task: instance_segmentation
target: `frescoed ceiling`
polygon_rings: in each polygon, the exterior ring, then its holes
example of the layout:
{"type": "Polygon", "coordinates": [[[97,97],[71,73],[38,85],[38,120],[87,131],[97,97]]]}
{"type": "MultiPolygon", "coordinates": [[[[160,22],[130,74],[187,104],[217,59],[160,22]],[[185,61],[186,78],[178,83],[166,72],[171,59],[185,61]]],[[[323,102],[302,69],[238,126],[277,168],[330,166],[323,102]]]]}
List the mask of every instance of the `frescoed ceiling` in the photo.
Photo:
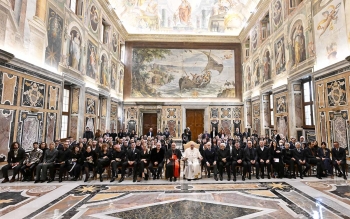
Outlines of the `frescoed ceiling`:
{"type": "Polygon", "coordinates": [[[241,31],[245,26],[248,19],[255,12],[256,7],[260,0],[109,0],[110,4],[117,14],[126,30],[130,34],[175,34],[198,35],[238,36],[241,31]]]}

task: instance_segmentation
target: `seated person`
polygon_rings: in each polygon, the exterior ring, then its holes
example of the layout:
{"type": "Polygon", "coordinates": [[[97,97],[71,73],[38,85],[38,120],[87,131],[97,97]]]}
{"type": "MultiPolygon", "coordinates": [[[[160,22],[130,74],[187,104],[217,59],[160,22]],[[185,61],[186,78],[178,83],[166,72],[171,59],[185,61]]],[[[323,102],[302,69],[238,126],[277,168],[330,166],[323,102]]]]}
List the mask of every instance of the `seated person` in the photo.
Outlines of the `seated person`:
{"type": "Polygon", "coordinates": [[[42,184],[46,179],[47,177],[47,170],[49,169],[50,174],[50,178],[51,178],[55,177],[53,176],[54,170],[53,172],[54,164],[55,160],[58,154],[58,150],[55,149],[55,143],[53,142],[49,144],[49,149],[45,150],[45,154],[44,154],[42,163],[39,163],[36,168],[36,176],[35,183],[38,183],[40,180],[42,184]]]}
{"type": "Polygon", "coordinates": [[[344,176],[342,177],[346,180],[347,179],[345,170],[346,162],[346,153],[344,148],[339,147],[339,143],[337,142],[333,142],[334,146],[332,150],[332,161],[335,168],[335,169],[339,172],[338,177],[344,176]],[[341,172],[339,166],[343,167],[341,172]]]}
{"type": "Polygon", "coordinates": [[[102,175],[104,171],[104,168],[108,167],[110,164],[110,160],[108,156],[109,153],[108,148],[108,144],[103,142],[101,150],[99,153],[97,163],[97,173],[99,174],[100,182],[103,182],[103,178],[102,175]]]}
{"type": "Polygon", "coordinates": [[[96,155],[95,151],[92,150],[90,146],[87,146],[86,151],[83,152],[82,157],[84,163],[83,164],[84,171],[85,175],[85,179],[84,182],[87,182],[89,178],[89,172],[94,170],[94,169],[96,166],[97,155],[96,155]]]}
{"type": "Polygon", "coordinates": [[[39,145],[38,142],[34,142],[33,145],[33,150],[29,152],[26,159],[25,159],[21,168],[21,170],[23,177],[22,181],[29,181],[33,180],[32,178],[34,169],[35,169],[38,164],[39,163],[42,156],[42,151],[43,150],[39,149],[39,145]]]}
{"type": "Polygon", "coordinates": [[[164,164],[164,160],[165,152],[163,148],[161,148],[161,143],[159,142],[157,142],[156,147],[151,150],[151,154],[150,159],[149,169],[151,172],[153,176],[153,180],[157,179],[155,178],[159,179],[162,172],[162,169],[164,164]],[[157,171],[156,173],[154,169],[155,165],[157,167],[157,171]]]}
{"type": "Polygon", "coordinates": [[[236,167],[238,166],[243,167],[242,181],[245,181],[246,169],[244,165],[243,164],[244,157],[244,152],[240,145],[239,141],[236,141],[235,146],[232,153],[232,161],[233,177],[233,181],[236,181],[236,167]]]}
{"type": "Polygon", "coordinates": [[[200,161],[203,159],[198,149],[194,147],[194,143],[192,142],[189,148],[186,149],[183,158],[184,156],[184,160],[187,161],[187,165],[185,168],[184,172],[185,178],[189,181],[191,181],[193,179],[197,179],[201,178],[201,172],[200,161]]]}
{"type": "Polygon", "coordinates": [[[332,161],[330,157],[331,152],[327,147],[325,142],[322,142],[320,148],[318,148],[318,154],[320,158],[321,158],[324,165],[324,175],[327,176],[328,174],[333,175],[333,170],[332,161]]]}
{"type": "Polygon", "coordinates": [[[13,170],[13,175],[10,181],[10,182],[14,182],[15,181],[15,177],[19,172],[25,158],[25,152],[23,148],[20,148],[19,143],[17,142],[15,142],[11,144],[10,150],[8,153],[7,160],[8,164],[2,167],[2,173],[4,177],[4,180],[1,182],[4,183],[9,182],[8,174],[8,170],[14,169],[13,170]]]}
{"type": "MultiPolygon", "coordinates": [[[[274,172],[274,177],[277,178],[282,178],[284,174],[284,165],[282,159],[282,150],[280,146],[274,141],[273,140],[271,147],[269,148],[270,152],[271,161],[269,162],[273,164],[274,172]]],[[[289,147],[289,143],[284,143],[286,144],[284,145],[288,144],[288,148],[289,147]]],[[[281,141],[280,139],[280,145],[282,142],[281,141]]]]}
{"type": "Polygon", "coordinates": [[[176,144],[172,142],[171,149],[167,151],[166,156],[167,161],[166,168],[166,178],[170,178],[170,182],[172,182],[172,178],[174,177],[174,181],[176,181],[178,177],[179,179],[180,173],[180,160],[182,155],[180,150],[176,148],[176,144]]]}
{"type": "Polygon", "coordinates": [[[150,160],[150,152],[148,148],[147,147],[147,142],[143,142],[142,146],[141,147],[142,149],[140,153],[140,164],[139,177],[141,178],[145,178],[143,179],[148,180],[148,167],[150,160]],[[146,174],[145,171],[145,167],[146,169],[146,174]]]}
{"type": "Polygon", "coordinates": [[[73,147],[73,151],[71,153],[71,158],[68,165],[68,169],[69,175],[73,177],[72,180],[76,182],[79,177],[81,172],[82,162],[82,154],[81,149],[79,145],[77,145],[73,147]]]}
{"type": "MultiPolygon", "coordinates": [[[[68,142],[64,142],[63,147],[63,149],[58,151],[58,154],[56,158],[55,167],[58,168],[59,168],[59,181],[61,184],[62,180],[63,174],[65,169],[66,171],[70,158],[71,160],[71,151],[69,148],[69,144],[68,142]]],[[[49,180],[54,180],[55,179],[51,179],[49,180]]],[[[52,181],[48,181],[50,182],[52,181]]]]}
{"type": "Polygon", "coordinates": [[[316,165],[316,169],[317,175],[315,176],[319,179],[322,179],[321,174],[322,176],[323,168],[323,164],[321,159],[318,155],[317,152],[318,152],[314,147],[314,142],[311,142],[308,147],[305,148],[304,151],[308,164],[312,164],[316,165]]]}
{"type": "Polygon", "coordinates": [[[301,145],[300,142],[296,142],[295,145],[296,148],[293,151],[293,158],[294,158],[296,163],[297,163],[299,174],[300,174],[300,178],[303,179],[303,177],[310,168],[310,166],[307,162],[305,154],[303,149],[301,149],[301,145]],[[304,166],[306,167],[304,171],[302,171],[302,166],[304,166]]]}
{"type": "MultiPolygon", "coordinates": [[[[269,148],[265,147],[264,145],[264,141],[260,140],[262,141],[259,141],[259,147],[256,149],[257,153],[257,160],[259,164],[260,168],[261,174],[262,179],[264,179],[264,168],[266,165],[267,169],[267,175],[268,179],[270,179],[271,165],[270,161],[271,159],[269,148]]],[[[257,169],[257,179],[259,179],[259,169],[257,169]]]]}
{"type": "MultiPolygon", "coordinates": [[[[121,171],[125,172],[125,169],[128,167],[132,167],[133,171],[133,182],[136,182],[138,167],[140,160],[140,151],[136,149],[136,145],[133,141],[133,143],[131,143],[131,147],[126,153],[126,162],[123,163],[123,170],[121,171]]],[[[125,176],[123,174],[119,182],[122,182],[123,181],[125,176]]],[[[138,179],[138,183],[140,180],[141,179],[138,179]]]]}
{"type": "Polygon", "coordinates": [[[225,167],[226,169],[226,170],[228,177],[228,181],[232,180],[231,179],[231,173],[230,169],[231,165],[230,160],[230,151],[226,148],[225,143],[221,143],[220,145],[220,149],[217,152],[217,156],[219,172],[220,181],[224,180],[223,179],[223,171],[225,167]]]}
{"type": "Polygon", "coordinates": [[[217,181],[218,181],[217,174],[217,154],[214,148],[211,147],[211,143],[209,142],[207,142],[204,146],[203,157],[204,163],[207,169],[208,177],[209,179],[210,177],[210,167],[213,167],[214,175],[214,180],[217,181]]]}
{"type": "Polygon", "coordinates": [[[259,162],[257,162],[257,153],[255,148],[253,148],[253,145],[251,140],[247,141],[247,146],[244,150],[244,154],[243,159],[244,159],[243,164],[248,172],[248,179],[251,179],[251,166],[254,165],[256,169],[256,178],[259,179],[259,162]]]}
{"type": "Polygon", "coordinates": [[[290,180],[293,176],[294,180],[296,177],[295,172],[295,168],[296,160],[293,156],[293,149],[290,149],[290,145],[289,143],[285,143],[285,148],[283,149],[282,150],[283,163],[288,165],[289,174],[289,178],[290,180]]]}
{"type": "MultiPolygon", "coordinates": [[[[114,182],[117,177],[118,179],[118,167],[122,167],[122,166],[125,161],[126,154],[124,150],[121,149],[121,145],[120,144],[116,144],[113,146],[113,150],[110,152],[109,157],[111,161],[112,171],[112,177],[110,181],[110,182],[114,182]]],[[[126,172],[122,172],[122,176],[124,176],[126,172]]]]}

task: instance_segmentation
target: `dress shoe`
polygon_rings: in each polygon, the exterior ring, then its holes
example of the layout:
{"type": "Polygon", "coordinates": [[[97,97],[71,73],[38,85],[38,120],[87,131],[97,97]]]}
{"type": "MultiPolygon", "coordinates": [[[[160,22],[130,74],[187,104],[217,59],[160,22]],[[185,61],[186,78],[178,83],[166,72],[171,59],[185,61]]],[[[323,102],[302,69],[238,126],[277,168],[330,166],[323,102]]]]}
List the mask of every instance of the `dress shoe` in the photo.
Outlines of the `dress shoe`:
{"type": "Polygon", "coordinates": [[[136,178],[133,178],[133,182],[136,182],[136,178]]]}
{"type": "Polygon", "coordinates": [[[338,177],[342,177],[344,175],[340,172],[338,175],[338,177]]]}
{"type": "Polygon", "coordinates": [[[231,179],[229,176],[227,180],[230,181],[231,179]]]}
{"type": "Polygon", "coordinates": [[[124,176],[122,176],[119,181],[119,183],[123,182],[124,180],[124,176]]]}
{"type": "Polygon", "coordinates": [[[251,175],[250,176],[249,174],[248,179],[251,180],[251,175]]]}
{"type": "Polygon", "coordinates": [[[44,180],[39,181],[42,183],[43,183],[46,181],[44,180]]]}
{"type": "Polygon", "coordinates": [[[264,179],[264,175],[263,176],[262,174],[261,179],[264,179]]]}
{"type": "Polygon", "coordinates": [[[100,176],[100,182],[103,182],[103,179],[101,175],[100,176]]]}
{"type": "Polygon", "coordinates": [[[220,176],[220,181],[223,181],[223,176],[220,176]]]}
{"type": "Polygon", "coordinates": [[[50,179],[46,182],[49,183],[50,183],[54,180],[50,179]]]}
{"type": "Polygon", "coordinates": [[[316,178],[321,179],[322,179],[322,177],[318,175],[317,174],[316,178]]]}
{"type": "Polygon", "coordinates": [[[157,179],[156,178],[156,175],[153,175],[153,180],[157,179]]]}
{"type": "Polygon", "coordinates": [[[178,181],[177,180],[176,176],[175,178],[174,176],[174,182],[178,181]]]}
{"type": "Polygon", "coordinates": [[[187,179],[187,181],[191,181],[191,179],[187,179]]]}
{"type": "Polygon", "coordinates": [[[218,181],[218,180],[217,176],[214,176],[214,180],[217,181],[218,181]]]}
{"type": "Polygon", "coordinates": [[[149,176],[148,174],[145,174],[145,178],[143,179],[148,180],[149,176]]]}
{"type": "Polygon", "coordinates": [[[300,175],[300,179],[303,179],[303,177],[304,176],[300,175]]]}
{"type": "Polygon", "coordinates": [[[15,178],[13,176],[10,181],[10,183],[15,182],[15,178]]]}
{"type": "Polygon", "coordinates": [[[112,177],[110,181],[110,182],[114,182],[115,181],[115,177],[112,177]]]}
{"type": "Polygon", "coordinates": [[[172,182],[172,177],[170,177],[170,182],[172,182]]]}
{"type": "MultiPolygon", "coordinates": [[[[59,183],[63,182],[62,181],[62,178],[59,178],[59,183]]],[[[87,180],[83,182],[85,182],[88,180],[86,179],[84,180],[87,180]]]]}
{"type": "Polygon", "coordinates": [[[256,176],[256,179],[260,179],[260,177],[258,176],[256,176]]]}
{"type": "Polygon", "coordinates": [[[6,178],[0,183],[6,183],[10,181],[8,180],[10,179],[6,178]]]}
{"type": "Polygon", "coordinates": [[[159,173],[157,176],[157,179],[161,178],[160,177],[159,173]]]}
{"type": "Polygon", "coordinates": [[[271,178],[269,174],[268,174],[267,178],[270,179],[271,178]]]}
{"type": "Polygon", "coordinates": [[[234,177],[233,179],[234,183],[236,181],[236,177],[234,177]]]}
{"type": "Polygon", "coordinates": [[[242,177],[242,181],[245,181],[245,177],[242,177]]]}
{"type": "Polygon", "coordinates": [[[38,183],[39,181],[40,180],[35,180],[34,183],[38,183]]]}
{"type": "Polygon", "coordinates": [[[343,180],[347,180],[347,178],[345,174],[344,174],[343,178],[345,179],[343,180]]]}

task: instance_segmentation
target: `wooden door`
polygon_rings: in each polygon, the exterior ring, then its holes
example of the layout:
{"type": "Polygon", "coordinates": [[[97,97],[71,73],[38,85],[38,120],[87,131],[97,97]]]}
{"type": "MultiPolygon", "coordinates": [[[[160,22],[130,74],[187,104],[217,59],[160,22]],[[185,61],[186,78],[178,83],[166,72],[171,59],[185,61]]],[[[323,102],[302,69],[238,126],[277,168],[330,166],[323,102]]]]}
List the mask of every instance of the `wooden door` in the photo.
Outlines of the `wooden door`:
{"type": "Polygon", "coordinates": [[[197,141],[198,137],[198,135],[204,132],[204,110],[198,109],[187,109],[186,112],[186,127],[189,127],[191,131],[191,140],[193,141],[197,141]]]}
{"type": "Polygon", "coordinates": [[[153,130],[153,135],[155,136],[157,132],[157,113],[144,113],[143,116],[143,135],[146,135],[148,132],[151,127],[153,130]]]}

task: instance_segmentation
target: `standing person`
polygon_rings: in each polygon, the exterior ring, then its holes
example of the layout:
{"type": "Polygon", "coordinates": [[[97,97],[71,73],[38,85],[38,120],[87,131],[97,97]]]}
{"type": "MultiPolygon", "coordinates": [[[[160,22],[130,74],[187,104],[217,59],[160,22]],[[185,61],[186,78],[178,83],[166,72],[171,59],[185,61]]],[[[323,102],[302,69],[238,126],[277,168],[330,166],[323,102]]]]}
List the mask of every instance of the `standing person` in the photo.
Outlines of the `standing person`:
{"type": "Polygon", "coordinates": [[[191,143],[190,148],[187,148],[185,151],[184,156],[183,156],[185,161],[187,161],[187,165],[185,168],[184,172],[185,178],[189,181],[191,181],[193,179],[197,179],[201,178],[201,172],[200,161],[203,159],[198,149],[194,147],[194,143],[191,143]]]}
{"type": "Polygon", "coordinates": [[[23,148],[20,148],[19,144],[18,142],[13,142],[11,145],[9,153],[8,151],[7,162],[9,163],[1,168],[4,179],[2,182],[3,183],[9,182],[10,181],[11,183],[15,181],[15,178],[21,169],[21,167],[25,158],[25,152],[23,148]],[[8,170],[10,170],[13,169],[13,175],[11,179],[12,180],[9,180],[8,175],[8,170]]]}
{"type": "Polygon", "coordinates": [[[147,133],[147,136],[152,137],[154,137],[153,131],[153,127],[152,129],[151,127],[147,133]]]}
{"type": "Polygon", "coordinates": [[[83,138],[86,138],[87,140],[92,139],[94,139],[94,134],[93,133],[88,126],[87,126],[85,131],[83,135],[83,138]]]}
{"type": "Polygon", "coordinates": [[[156,142],[156,147],[151,150],[151,154],[150,159],[149,169],[151,172],[153,176],[153,180],[157,179],[155,178],[159,179],[164,163],[164,158],[165,152],[163,148],[161,148],[161,144],[159,141],[157,144],[156,142]],[[157,167],[157,171],[156,173],[154,169],[155,165],[157,167]]]}
{"type": "Polygon", "coordinates": [[[188,141],[191,141],[192,139],[192,134],[190,128],[191,127],[187,127],[187,131],[188,141]]]}
{"type": "Polygon", "coordinates": [[[171,183],[174,177],[174,181],[176,181],[180,176],[180,166],[181,152],[180,150],[176,148],[176,144],[174,143],[171,144],[171,149],[167,151],[166,156],[167,161],[166,168],[166,178],[167,178],[171,179],[170,180],[171,183]]]}
{"type": "Polygon", "coordinates": [[[42,184],[46,179],[47,177],[47,171],[49,168],[50,175],[50,179],[54,177],[52,174],[54,172],[53,170],[54,166],[54,162],[58,154],[58,150],[55,149],[55,143],[51,142],[49,146],[49,149],[45,151],[45,153],[43,157],[42,163],[39,163],[36,168],[36,176],[35,183],[38,183],[40,180],[42,184]]]}
{"type": "Polygon", "coordinates": [[[182,134],[182,144],[185,144],[190,141],[189,140],[187,133],[187,129],[184,129],[184,132],[182,134]]]}
{"type": "Polygon", "coordinates": [[[23,164],[24,164],[21,168],[21,170],[23,177],[22,181],[31,181],[32,179],[33,172],[37,165],[39,163],[42,156],[42,150],[40,149],[39,148],[38,142],[34,142],[33,145],[34,150],[30,151],[27,157],[24,161],[23,164]]]}
{"type": "Polygon", "coordinates": [[[338,177],[344,176],[342,177],[346,180],[347,179],[345,170],[346,162],[346,153],[344,148],[339,147],[339,144],[336,140],[333,144],[334,146],[332,150],[332,161],[335,168],[338,172],[339,172],[338,177]],[[343,167],[341,172],[339,166],[343,167]]]}
{"type": "Polygon", "coordinates": [[[163,134],[165,136],[166,140],[169,139],[170,133],[168,128],[165,128],[165,130],[163,134]]]}
{"type": "Polygon", "coordinates": [[[215,127],[213,127],[211,132],[210,135],[211,139],[214,139],[217,135],[218,137],[218,133],[215,127]]]}

